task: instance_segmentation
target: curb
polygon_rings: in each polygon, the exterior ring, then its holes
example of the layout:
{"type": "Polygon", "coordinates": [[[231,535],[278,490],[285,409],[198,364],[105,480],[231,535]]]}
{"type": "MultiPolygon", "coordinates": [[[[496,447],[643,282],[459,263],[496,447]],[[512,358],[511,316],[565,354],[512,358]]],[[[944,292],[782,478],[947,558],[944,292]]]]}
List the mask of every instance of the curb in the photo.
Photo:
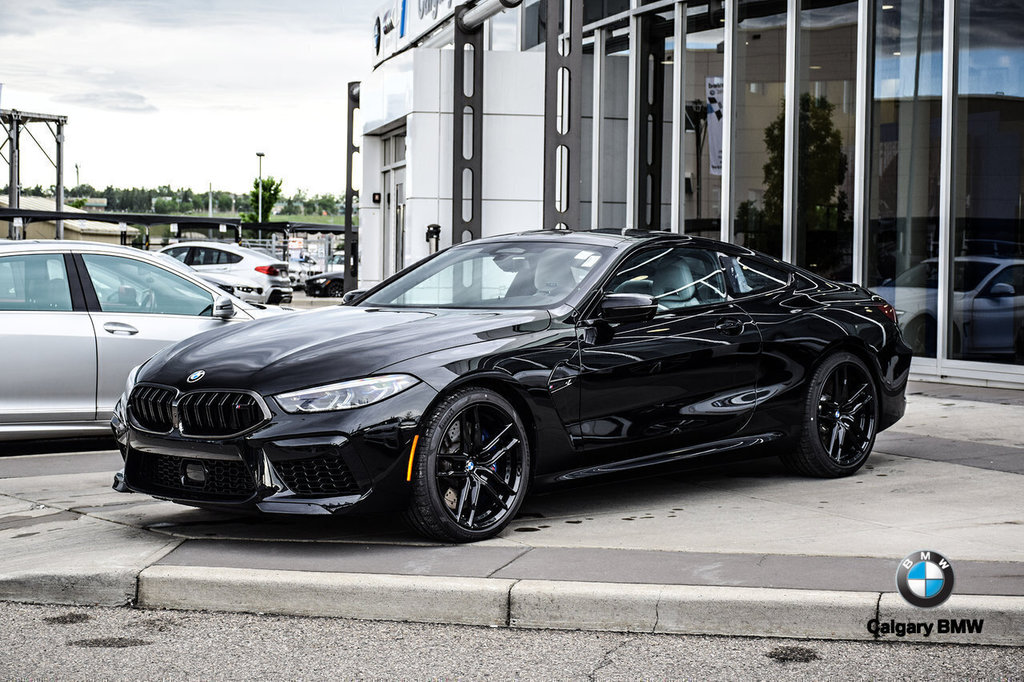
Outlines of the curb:
{"type": "Polygon", "coordinates": [[[22,572],[0,575],[0,600],[44,604],[113,606],[123,606],[133,603],[136,593],[137,569],[125,569],[116,570],[68,570],[56,572],[22,572]]]}
{"type": "Polygon", "coordinates": [[[1024,597],[956,595],[936,609],[918,609],[906,604],[895,594],[736,587],[598,583],[372,574],[351,574],[298,571],[169,566],[153,566],[139,575],[137,606],[149,609],[201,610],[527,628],[874,641],[981,644],[1024,646],[1024,597]],[[888,622],[934,622],[940,619],[985,619],[982,632],[921,635],[873,635],[866,626],[871,619],[888,622]]]}

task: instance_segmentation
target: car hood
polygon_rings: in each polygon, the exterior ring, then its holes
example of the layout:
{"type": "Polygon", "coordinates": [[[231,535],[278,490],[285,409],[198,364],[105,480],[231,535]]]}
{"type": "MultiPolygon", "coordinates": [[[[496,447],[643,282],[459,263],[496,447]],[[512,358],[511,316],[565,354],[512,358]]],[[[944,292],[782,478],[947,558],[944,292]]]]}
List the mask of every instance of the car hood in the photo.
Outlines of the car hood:
{"type": "Polygon", "coordinates": [[[260,319],[243,325],[231,325],[192,337],[160,352],[149,361],[139,374],[138,380],[175,386],[181,390],[207,388],[243,388],[268,394],[370,375],[389,365],[421,355],[475,343],[494,340],[546,329],[551,322],[547,311],[501,311],[403,310],[334,306],[305,312],[260,319]],[[186,383],[186,377],[200,369],[206,374],[196,383],[186,383]]]}

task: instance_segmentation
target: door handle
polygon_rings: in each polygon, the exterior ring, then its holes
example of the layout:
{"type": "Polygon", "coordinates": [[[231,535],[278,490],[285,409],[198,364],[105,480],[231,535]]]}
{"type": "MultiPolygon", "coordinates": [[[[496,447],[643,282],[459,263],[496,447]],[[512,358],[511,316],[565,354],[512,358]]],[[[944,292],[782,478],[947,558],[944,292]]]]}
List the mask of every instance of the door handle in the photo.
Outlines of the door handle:
{"type": "Polygon", "coordinates": [[[716,323],[715,328],[723,334],[733,336],[740,334],[742,331],[744,326],[742,321],[736,318],[727,317],[721,319],[716,323]]]}
{"type": "Polygon", "coordinates": [[[138,333],[138,329],[130,325],[117,322],[108,322],[103,325],[104,330],[112,334],[133,335],[138,333]]]}

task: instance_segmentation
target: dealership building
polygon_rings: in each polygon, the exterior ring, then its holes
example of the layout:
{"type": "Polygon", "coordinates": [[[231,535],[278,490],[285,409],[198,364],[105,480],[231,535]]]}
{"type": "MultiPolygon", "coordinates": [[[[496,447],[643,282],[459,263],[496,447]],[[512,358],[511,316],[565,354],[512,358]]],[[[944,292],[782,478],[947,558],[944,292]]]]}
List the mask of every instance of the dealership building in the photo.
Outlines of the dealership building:
{"type": "Polygon", "coordinates": [[[862,284],[891,300],[916,355],[912,371],[918,378],[1021,387],[1024,383],[1024,69],[1024,13],[1019,0],[660,0],[478,0],[394,0],[379,10],[372,28],[373,72],[349,86],[350,158],[360,185],[358,244],[349,238],[350,266],[361,287],[375,283],[439,248],[480,237],[540,228],[663,230],[711,237],[758,249],[828,277],[862,284]]]}

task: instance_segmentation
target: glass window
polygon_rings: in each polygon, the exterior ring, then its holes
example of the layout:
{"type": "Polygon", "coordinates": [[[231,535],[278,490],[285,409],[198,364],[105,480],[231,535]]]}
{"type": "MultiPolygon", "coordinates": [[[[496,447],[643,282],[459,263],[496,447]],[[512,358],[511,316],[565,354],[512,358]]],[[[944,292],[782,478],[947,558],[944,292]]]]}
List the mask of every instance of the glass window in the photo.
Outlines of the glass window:
{"type": "Polygon", "coordinates": [[[70,292],[63,256],[59,254],[32,254],[28,255],[7,256],[0,258],[0,310],[35,311],[72,311],[70,292]]]}
{"type": "Polygon", "coordinates": [[[220,249],[205,247],[193,247],[192,265],[219,265],[236,263],[242,261],[242,256],[220,249]]]}
{"type": "Polygon", "coordinates": [[[365,300],[362,304],[372,306],[407,306],[473,308],[531,308],[555,305],[566,299],[587,277],[604,258],[605,248],[543,243],[496,243],[453,249],[413,269],[365,300]]]}
{"type": "Polygon", "coordinates": [[[936,357],[937,269],[941,123],[941,88],[943,0],[875,0],[874,91],[870,127],[870,171],[868,179],[868,228],[865,249],[865,284],[896,307],[905,339],[919,357],[936,357]]]}
{"type": "Polygon", "coordinates": [[[1024,15],[1018,2],[963,0],[959,3],[958,34],[959,59],[956,109],[953,254],[955,265],[990,267],[991,276],[962,295],[953,295],[948,333],[950,358],[980,361],[1024,364],[1024,298],[1013,284],[1015,273],[1024,262],[1024,123],[1024,50],[1019,39],[1024,29],[1024,15]]]}
{"type": "Polygon", "coordinates": [[[177,247],[179,248],[170,249],[165,252],[163,252],[184,263],[188,255],[189,247],[177,247]]]}
{"type": "Polygon", "coordinates": [[[724,256],[723,260],[726,264],[726,270],[731,290],[738,296],[761,293],[781,288],[790,282],[790,272],[780,266],[771,264],[759,259],[743,256],[739,257],[731,256],[724,256]]]}
{"type": "Polygon", "coordinates": [[[137,259],[106,255],[84,254],[83,258],[103,312],[189,315],[194,316],[212,316],[213,296],[202,288],[164,269],[137,259]]]}
{"type": "MultiPolygon", "coordinates": [[[[686,174],[684,184],[685,200],[685,233],[718,239],[721,232],[722,135],[724,122],[723,97],[724,51],[724,33],[718,16],[708,5],[707,10],[690,15],[687,27],[684,84],[685,114],[683,144],[686,174]]],[[[669,169],[666,165],[665,172],[669,177],[669,169]]]]}
{"type": "Polygon", "coordinates": [[[715,253],[696,248],[677,247],[647,250],[633,255],[622,264],[604,290],[615,293],[638,293],[651,296],[658,302],[660,310],[669,310],[725,301],[727,296],[723,271],[715,253]]]}
{"type": "Polygon", "coordinates": [[[852,280],[853,227],[850,200],[853,194],[853,174],[857,28],[857,2],[848,0],[802,0],[800,23],[800,63],[798,72],[800,80],[795,226],[794,242],[796,263],[828,278],[845,281],[852,280]]]}
{"type": "Polygon", "coordinates": [[[759,0],[738,0],[735,48],[735,83],[728,105],[733,112],[732,169],[733,194],[732,201],[734,239],[736,243],[777,256],[782,256],[783,139],[784,101],[785,97],[786,13],[784,3],[766,3],[759,0]]]}

